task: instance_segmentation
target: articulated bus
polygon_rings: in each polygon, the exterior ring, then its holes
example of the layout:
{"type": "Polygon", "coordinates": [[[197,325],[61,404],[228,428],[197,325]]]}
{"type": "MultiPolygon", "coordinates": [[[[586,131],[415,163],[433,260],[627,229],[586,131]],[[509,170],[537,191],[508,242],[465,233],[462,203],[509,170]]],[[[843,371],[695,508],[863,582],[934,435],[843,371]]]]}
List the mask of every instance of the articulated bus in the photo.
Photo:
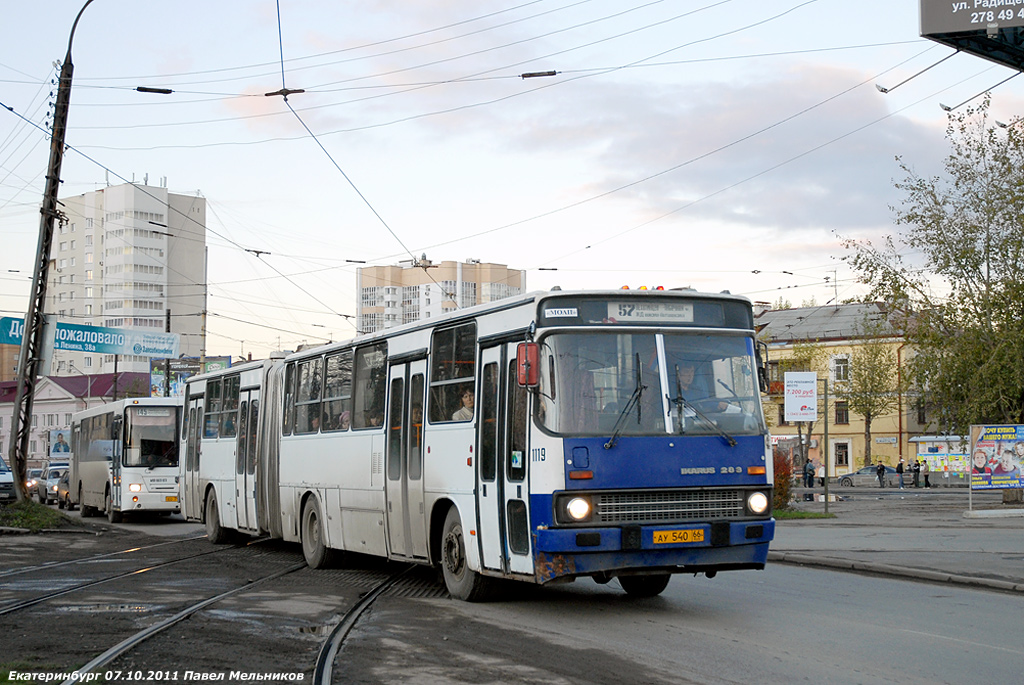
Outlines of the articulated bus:
{"type": "Polygon", "coordinates": [[[178,456],[182,398],[146,398],[123,399],[78,412],[72,418],[68,484],[71,501],[80,505],[82,517],[104,512],[111,522],[120,522],[126,514],[147,513],[170,514],[180,511],[178,486],[179,470],[178,456]]]}
{"type": "Polygon", "coordinates": [[[315,568],[333,564],[350,552],[439,566],[452,597],[473,601],[488,596],[498,578],[549,584],[588,576],[604,584],[614,578],[629,595],[652,596],[664,591],[672,574],[764,568],[773,533],[771,451],[759,396],[766,383],[761,347],[756,343],[751,304],[743,297],[687,291],[546,292],[520,296],[277,358],[194,377],[187,384],[181,484],[183,511],[189,520],[205,522],[211,542],[227,541],[236,531],[300,542],[307,563],[315,568]]]}

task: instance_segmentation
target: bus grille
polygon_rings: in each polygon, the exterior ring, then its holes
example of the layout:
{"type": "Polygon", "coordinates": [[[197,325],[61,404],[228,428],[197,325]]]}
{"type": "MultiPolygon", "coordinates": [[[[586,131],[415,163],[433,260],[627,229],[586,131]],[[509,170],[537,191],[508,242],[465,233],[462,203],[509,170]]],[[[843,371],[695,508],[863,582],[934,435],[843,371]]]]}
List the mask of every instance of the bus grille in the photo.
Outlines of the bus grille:
{"type": "Polygon", "coordinates": [[[744,492],[740,490],[669,490],[650,492],[612,492],[594,493],[594,523],[665,523],[694,520],[734,519],[744,517],[744,492]]]}

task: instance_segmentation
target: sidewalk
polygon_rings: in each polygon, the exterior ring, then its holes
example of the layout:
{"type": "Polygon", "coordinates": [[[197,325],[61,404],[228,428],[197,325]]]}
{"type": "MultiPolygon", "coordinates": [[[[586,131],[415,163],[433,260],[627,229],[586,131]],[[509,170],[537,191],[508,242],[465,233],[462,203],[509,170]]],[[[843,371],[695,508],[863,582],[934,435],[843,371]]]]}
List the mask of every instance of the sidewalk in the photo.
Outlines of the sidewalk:
{"type": "MultiPolygon", "coordinates": [[[[829,502],[829,511],[836,519],[779,520],[769,556],[769,562],[799,564],[977,586],[1006,591],[1024,592],[1024,519],[1020,510],[1003,504],[1001,492],[973,492],[974,517],[965,517],[968,507],[968,491],[958,488],[911,489],[905,490],[873,488],[830,488],[830,495],[840,498],[829,502]]],[[[794,490],[796,510],[824,513],[823,488],[794,490]],[[812,496],[817,501],[804,501],[805,496],[812,496]]]]}

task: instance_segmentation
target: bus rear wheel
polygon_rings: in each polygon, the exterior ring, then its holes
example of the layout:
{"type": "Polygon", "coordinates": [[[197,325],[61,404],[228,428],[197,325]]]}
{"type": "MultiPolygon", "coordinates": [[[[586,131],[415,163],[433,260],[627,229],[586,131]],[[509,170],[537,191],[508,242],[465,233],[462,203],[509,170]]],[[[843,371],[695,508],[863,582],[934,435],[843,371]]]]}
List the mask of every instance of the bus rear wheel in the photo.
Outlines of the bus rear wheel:
{"type": "Polygon", "coordinates": [[[672,575],[667,574],[661,574],[630,576],[621,576],[618,578],[620,585],[625,592],[632,597],[645,598],[653,597],[662,593],[666,588],[672,575]]]}
{"type": "Polygon", "coordinates": [[[228,542],[229,538],[229,532],[221,525],[215,492],[213,489],[210,489],[206,497],[205,510],[205,524],[208,540],[213,544],[223,544],[228,542]]]}
{"type": "Polygon", "coordinates": [[[107,518],[110,523],[121,523],[123,520],[123,516],[122,512],[114,510],[111,494],[109,489],[107,489],[105,495],[105,507],[107,518]]]}
{"type": "Polygon", "coordinates": [[[321,516],[318,503],[315,497],[309,497],[303,506],[301,525],[301,541],[304,558],[309,567],[315,569],[329,568],[336,563],[337,557],[336,552],[325,545],[321,516]]]}
{"type": "Polygon", "coordinates": [[[453,506],[446,516],[441,543],[441,559],[443,576],[447,588],[452,598],[473,602],[485,600],[492,593],[494,581],[468,568],[463,530],[458,512],[453,506]]]}
{"type": "Polygon", "coordinates": [[[83,494],[81,485],[79,485],[78,496],[78,500],[80,503],[80,517],[85,518],[90,517],[96,514],[97,510],[93,507],[85,504],[83,498],[83,494]]]}

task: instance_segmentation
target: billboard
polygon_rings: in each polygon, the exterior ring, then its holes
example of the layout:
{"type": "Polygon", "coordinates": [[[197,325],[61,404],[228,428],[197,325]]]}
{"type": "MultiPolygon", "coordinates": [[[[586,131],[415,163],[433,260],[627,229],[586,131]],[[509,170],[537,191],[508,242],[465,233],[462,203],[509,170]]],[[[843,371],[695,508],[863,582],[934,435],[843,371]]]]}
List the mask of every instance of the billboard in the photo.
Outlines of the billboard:
{"type": "Polygon", "coordinates": [[[198,358],[175,359],[153,359],[150,363],[150,373],[151,395],[155,397],[172,396],[183,396],[187,379],[199,374],[231,367],[231,357],[208,357],[202,363],[198,358]],[[170,377],[170,386],[168,390],[166,376],[170,377]]]}
{"type": "MultiPolygon", "coordinates": [[[[55,326],[47,325],[42,346],[47,349],[106,354],[147,356],[154,357],[178,357],[181,335],[172,333],[150,332],[137,329],[125,329],[80,325],[57,322],[55,326]]],[[[21,345],[24,331],[24,319],[5,317],[0,320],[0,344],[21,345]]]]}
{"type": "Polygon", "coordinates": [[[920,0],[921,36],[962,32],[985,32],[991,28],[1024,27],[1024,0],[920,0]]]}
{"type": "Polygon", "coordinates": [[[971,427],[971,488],[979,490],[1013,488],[1024,488],[1024,478],[1021,471],[1024,466],[1024,425],[976,425],[971,427]]]}
{"type": "Polygon", "coordinates": [[[53,460],[64,461],[68,460],[70,451],[70,445],[67,439],[69,431],[65,430],[49,430],[49,457],[53,460]]]}
{"type": "Polygon", "coordinates": [[[784,408],[786,421],[815,421],[817,417],[817,374],[813,372],[785,372],[784,376],[785,392],[785,404],[784,408]]]}

